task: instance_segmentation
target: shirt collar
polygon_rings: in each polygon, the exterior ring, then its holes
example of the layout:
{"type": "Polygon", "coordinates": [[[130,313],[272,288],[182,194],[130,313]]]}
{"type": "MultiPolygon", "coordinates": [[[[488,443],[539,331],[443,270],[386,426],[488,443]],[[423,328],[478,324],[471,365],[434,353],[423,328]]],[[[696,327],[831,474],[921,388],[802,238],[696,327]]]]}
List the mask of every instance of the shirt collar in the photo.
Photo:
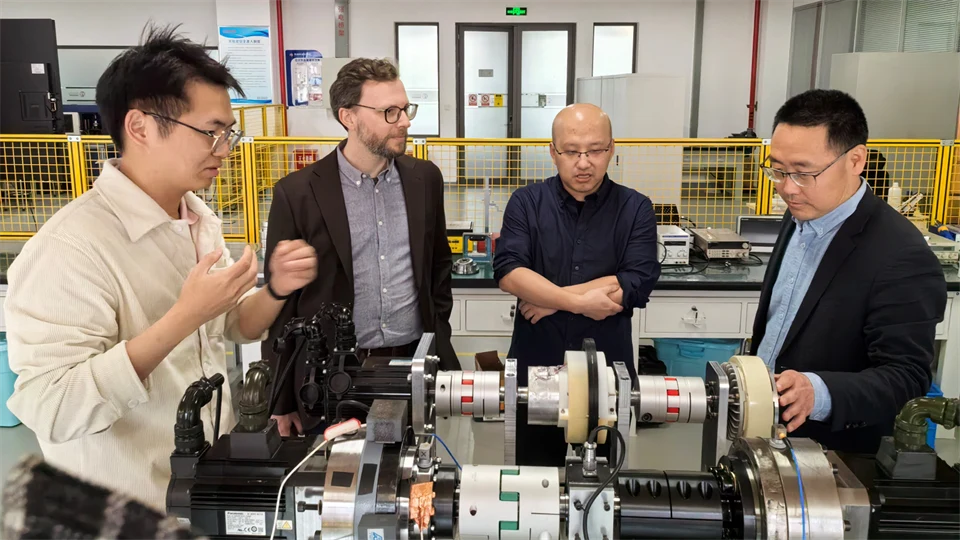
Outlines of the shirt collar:
{"type": "MultiPolygon", "coordinates": [[[[94,186],[123,225],[131,241],[137,242],[150,231],[173,220],[153,199],[124,174],[119,169],[120,159],[111,159],[105,162],[102,170],[94,186]]],[[[187,192],[181,202],[181,218],[184,207],[199,218],[211,218],[220,222],[211,209],[194,193],[187,192]]]]}
{"type": "MultiPolygon", "coordinates": [[[[369,176],[362,172],[351,164],[346,158],[341,149],[345,143],[341,143],[336,149],[339,169],[349,179],[355,183],[363,179],[369,178],[369,176]]],[[[395,160],[390,160],[386,168],[382,171],[378,177],[390,184],[400,179],[396,167],[395,160]]]]}
{"type": "Polygon", "coordinates": [[[867,187],[867,183],[861,180],[860,186],[854,195],[827,214],[816,219],[804,222],[794,218],[795,223],[799,226],[809,226],[814,232],[818,239],[842,225],[855,211],[863,197],[867,187]]]}
{"type": "MultiPolygon", "coordinates": [[[[601,204],[606,200],[612,189],[613,181],[609,179],[609,176],[605,174],[601,182],[600,188],[594,193],[585,197],[585,202],[595,201],[601,204]]],[[[565,188],[559,174],[547,180],[552,184],[557,192],[560,203],[571,202],[578,202],[565,188]]]]}

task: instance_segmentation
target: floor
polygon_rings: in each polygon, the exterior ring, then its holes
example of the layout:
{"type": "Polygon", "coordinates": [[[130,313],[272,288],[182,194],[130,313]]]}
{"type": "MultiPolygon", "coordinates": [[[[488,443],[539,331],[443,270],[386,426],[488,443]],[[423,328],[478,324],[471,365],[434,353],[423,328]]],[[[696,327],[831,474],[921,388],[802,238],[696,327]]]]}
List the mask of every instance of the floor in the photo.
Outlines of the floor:
{"type": "MultiPolygon", "coordinates": [[[[673,424],[641,429],[627,441],[630,448],[626,467],[634,469],[699,470],[700,466],[701,426],[693,424],[673,424]]],[[[498,465],[503,464],[503,422],[478,422],[465,418],[457,418],[448,420],[438,419],[438,434],[449,445],[460,464],[481,464],[498,465]]],[[[0,473],[5,479],[9,470],[25,455],[41,453],[32,431],[21,425],[13,428],[0,428],[0,473]]],[[[937,450],[941,457],[950,464],[960,462],[960,445],[956,439],[937,439],[937,450]]],[[[437,453],[448,462],[445,452],[440,448],[437,453]]]]}

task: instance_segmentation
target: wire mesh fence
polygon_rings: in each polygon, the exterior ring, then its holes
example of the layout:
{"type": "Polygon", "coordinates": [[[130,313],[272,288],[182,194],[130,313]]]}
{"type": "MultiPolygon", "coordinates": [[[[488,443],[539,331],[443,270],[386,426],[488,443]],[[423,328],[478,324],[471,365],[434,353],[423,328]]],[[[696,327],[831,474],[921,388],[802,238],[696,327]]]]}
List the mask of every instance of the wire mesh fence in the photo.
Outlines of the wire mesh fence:
{"type": "Polygon", "coordinates": [[[27,237],[35,233],[58,210],[80,194],[74,182],[72,147],[64,136],[5,136],[0,139],[0,236],[8,238],[27,237]]]}
{"type": "MultiPolygon", "coordinates": [[[[689,139],[685,140],[618,140],[608,168],[610,179],[651,197],[660,223],[734,228],[739,214],[783,213],[783,205],[759,168],[769,148],[756,139],[689,139]]],[[[68,141],[65,136],[16,136],[0,135],[0,238],[26,238],[36,232],[59,208],[92,187],[106,160],[119,157],[108,136],[85,136],[79,141],[68,141]]],[[[408,144],[408,154],[431,160],[443,172],[447,221],[470,221],[474,231],[499,232],[507,201],[518,188],[556,175],[548,140],[510,140],[429,139],[408,144]]],[[[223,221],[226,239],[258,243],[260,227],[268,218],[275,183],[285,176],[306,167],[333,151],[341,139],[329,138],[256,137],[252,142],[241,143],[223,164],[220,175],[209,188],[198,192],[223,221]]],[[[938,141],[871,141],[865,177],[878,195],[886,199],[894,182],[902,188],[903,212],[919,223],[942,215],[946,223],[960,224],[960,154],[938,141]]],[[[265,109],[250,117],[263,119],[269,110],[277,111],[267,122],[281,122],[281,109],[265,109]]]]}
{"type": "MultiPolygon", "coordinates": [[[[874,193],[883,200],[889,200],[891,188],[898,186],[901,192],[901,212],[910,219],[919,223],[929,223],[934,214],[937,201],[938,178],[941,173],[938,163],[941,149],[940,141],[870,141],[868,145],[867,161],[862,175],[874,193]]],[[[787,209],[785,204],[771,185],[770,190],[771,202],[769,213],[781,214],[787,209]]]]}

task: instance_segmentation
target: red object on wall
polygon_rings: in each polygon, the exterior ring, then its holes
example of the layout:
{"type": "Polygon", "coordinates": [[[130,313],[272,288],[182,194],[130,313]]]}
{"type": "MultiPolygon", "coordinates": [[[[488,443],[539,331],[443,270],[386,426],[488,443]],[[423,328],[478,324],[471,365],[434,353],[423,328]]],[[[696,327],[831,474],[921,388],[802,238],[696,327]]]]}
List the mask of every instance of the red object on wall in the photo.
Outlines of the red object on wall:
{"type": "Polygon", "coordinates": [[[294,150],[294,166],[295,170],[300,170],[310,165],[318,160],[318,152],[315,150],[294,150]]]}
{"type": "Polygon", "coordinates": [[[753,131],[755,127],[756,103],[756,95],[758,72],[759,39],[760,31],[761,0],[755,0],[753,41],[750,89],[748,108],[748,129],[753,131]]]}

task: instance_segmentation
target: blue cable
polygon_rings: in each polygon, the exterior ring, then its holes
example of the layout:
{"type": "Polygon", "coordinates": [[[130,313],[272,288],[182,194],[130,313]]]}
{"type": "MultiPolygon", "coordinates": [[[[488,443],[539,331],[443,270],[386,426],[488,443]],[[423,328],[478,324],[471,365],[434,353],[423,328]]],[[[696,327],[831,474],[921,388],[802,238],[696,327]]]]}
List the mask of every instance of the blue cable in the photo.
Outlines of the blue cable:
{"type": "Polygon", "coordinates": [[[434,435],[435,438],[440,442],[452,459],[455,464],[459,470],[462,470],[462,467],[453,454],[449,448],[440,436],[434,435]]]}
{"type": "Polygon", "coordinates": [[[806,526],[805,507],[806,507],[803,484],[799,467],[799,463],[792,445],[788,445],[794,464],[795,471],[797,475],[798,481],[801,510],[802,540],[806,540],[806,526]]]}

